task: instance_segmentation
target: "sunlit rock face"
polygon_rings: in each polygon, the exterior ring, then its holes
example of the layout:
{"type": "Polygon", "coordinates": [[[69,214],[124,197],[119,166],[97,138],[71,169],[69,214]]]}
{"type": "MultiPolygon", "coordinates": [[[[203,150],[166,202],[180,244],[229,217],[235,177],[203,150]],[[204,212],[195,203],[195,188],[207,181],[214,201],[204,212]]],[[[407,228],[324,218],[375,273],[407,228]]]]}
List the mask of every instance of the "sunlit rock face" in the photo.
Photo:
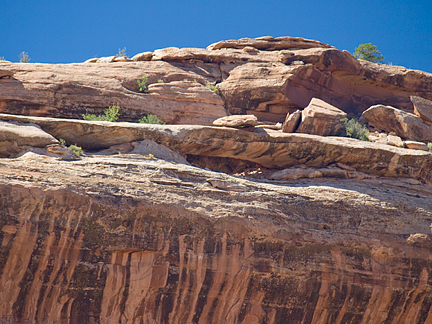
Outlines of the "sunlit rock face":
{"type": "Polygon", "coordinates": [[[0,219],[2,247],[0,251],[0,317],[3,323],[382,323],[426,323],[432,319],[430,308],[432,299],[429,227],[432,220],[431,188],[396,179],[344,180],[298,180],[284,185],[245,181],[242,190],[219,189],[210,184],[225,175],[188,166],[153,160],[138,161],[125,158],[88,158],[73,162],[63,162],[29,153],[20,158],[3,160],[0,170],[0,219]]]}
{"type": "Polygon", "coordinates": [[[410,95],[432,100],[432,74],[400,67],[357,60],[350,53],[316,41],[293,37],[264,38],[224,41],[211,45],[207,49],[170,47],[139,55],[133,60],[115,60],[115,56],[101,59],[93,59],[84,63],[54,64],[0,62],[0,113],[69,118],[82,118],[82,114],[103,114],[103,110],[114,104],[120,106],[121,121],[137,121],[146,114],[157,114],[165,123],[211,125],[215,119],[231,114],[253,114],[263,121],[283,122],[287,114],[306,107],[313,98],[320,99],[347,113],[349,117],[358,116],[371,105],[382,104],[412,112],[414,108],[410,95]],[[145,77],[147,81],[142,89],[139,84],[145,77]]]}

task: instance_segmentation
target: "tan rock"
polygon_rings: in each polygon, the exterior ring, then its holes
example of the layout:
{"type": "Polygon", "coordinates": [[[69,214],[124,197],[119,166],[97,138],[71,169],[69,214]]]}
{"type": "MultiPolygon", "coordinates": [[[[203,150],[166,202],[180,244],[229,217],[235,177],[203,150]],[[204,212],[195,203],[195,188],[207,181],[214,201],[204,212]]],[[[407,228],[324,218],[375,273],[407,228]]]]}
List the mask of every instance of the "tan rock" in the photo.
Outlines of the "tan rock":
{"type": "Polygon", "coordinates": [[[243,131],[239,129],[189,125],[153,125],[130,123],[91,122],[89,121],[19,116],[0,114],[1,120],[35,123],[55,137],[64,139],[69,143],[74,143],[86,150],[94,151],[108,148],[113,145],[142,140],[150,138],[156,142],[182,154],[211,157],[225,158],[247,161],[269,168],[286,168],[306,163],[310,166],[322,167],[335,163],[341,163],[353,167],[358,171],[378,176],[399,177],[410,177],[432,184],[432,154],[423,151],[406,149],[380,144],[361,141],[355,139],[340,137],[325,137],[307,134],[291,133],[285,133],[268,129],[259,129],[256,133],[243,131]]]}
{"type": "Polygon", "coordinates": [[[23,150],[27,146],[37,147],[41,148],[51,144],[59,143],[58,140],[51,135],[45,132],[37,125],[29,123],[23,123],[0,121],[0,157],[9,157],[14,156],[23,150]]]}
{"type": "Polygon", "coordinates": [[[326,136],[338,135],[340,132],[343,125],[340,120],[347,117],[347,114],[341,110],[317,98],[313,98],[307,107],[302,112],[301,122],[296,131],[298,133],[302,133],[326,136]]]}
{"type": "Polygon", "coordinates": [[[252,39],[250,38],[244,38],[237,40],[233,40],[221,41],[211,45],[206,48],[209,50],[214,50],[230,48],[241,49],[248,47],[250,47],[261,50],[272,51],[286,49],[300,49],[321,47],[326,48],[330,48],[331,46],[317,41],[296,37],[280,37],[274,38],[269,36],[252,39]]]}
{"type": "Polygon", "coordinates": [[[431,244],[431,240],[428,234],[417,233],[415,234],[411,234],[407,240],[407,243],[411,245],[416,245],[425,246],[429,247],[431,244]]]}
{"type": "Polygon", "coordinates": [[[428,122],[432,123],[432,100],[428,100],[424,98],[416,96],[411,96],[410,98],[414,106],[414,114],[420,117],[424,120],[428,122]]]}
{"type": "Polygon", "coordinates": [[[142,52],[144,53],[139,53],[132,57],[131,60],[134,61],[150,61],[152,57],[153,53],[154,52],[142,52]]]}
{"type": "Polygon", "coordinates": [[[100,58],[91,58],[87,60],[83,63],[97,63],[99,59],[100,58]]]}
{"type": "Polygon", "coordinates": [[[377,105],[371,107],[364,112],[363,115],[372,126],[382,129],[387,132],[395,132],[400,138],[425,142],[432,141],[432,126],[427,124],[419,117],[415,115],[398,109],[393,107],[381,105],[377,105]]]}
{"type": "Polygon", "coordinates": [[[232,115],[234,116],[229,116],[220,118],[214,121],[213,124],[214,126],[227,127],[232,127],[251,126],[255,126],[259,124],[257,117],[253,115],[232,115]]]}
{"type": "Polygon", "coordinates": [[[128,62],[132,61],[132,60],[125,56],[116,56],[113,61],[114,62],[128,62]]]}
{"type": "Polygon", "coordinates": [[[109,63],[114,62],[114,60],[118,57],[116,56],[109,56],[107,57],[102,57],[98,59],[96,63],[109,63]]]}
{"type": "MultiPolygon", "coordinates": [[[[155,95],[160,100],[185,101],[214,105],[217,107],[223,106],[223,100],[219,95],[205,86],[197,82],[184,80],[185,81],[175,81],[164,83],[154,83],[149,85],[148,88],[149,93],[155,95]]],[[[203,108],[194,113],[202,112],[203,108]]]]}
{"type": "Polygon", "coordinates": [[[266,124],[266,122],[262,122],[265,124],[259,125],[254,126],[257,128],[263,128],[276,130],[280,130],[282,129],[282,125],[281,123],[271,124],[270,123],[266,124]]]}
{"type": "Polygon", "coordinates": [[[299,110],[297,110],[291,114],[288,114],[282,128],[282,131],[286,133],[294,133],[297,129],[301,121],[302,112],[299,110]]]}
{"type": "MultiPolygon", "coordinates": [[[[208,83],[214,83],[221,77],[220,70],[212,67],[204,66],[200,69],[159,61],[157,62],[118,62],[114,64],[109,63],[85,64],[81,63],[75,64],[54,65],[44,64],[8,64],[7,71],[1,73],[9,77],[0,77],[0,111],[25,115],[50,116],[56,117],[81,119],[83,114],[103,115],[105,109],[114,104],[120,106],[120,120],[137,121],[144,115],[155,114],[166,123],[175,124],[196,124],[211,125],[214,119],[227,115],[222,98],[203,86],[208,83]],[[147,84],[152,91],[146,94],[140,93],[137,80],[145,76],[149,77],[147,84]],[[164,86],[156,83],[162,78],[167,84],[174,83],[164,86]],[[186,79],[190,81],[183,84],[174,82],[182,82],[186,79]]],[[[0,70],[5,70],[2,63],[0,70]]]]}
{"type": "Polygon", "coordinates": [[[152,140],[147,139],[133,145],[135,146],[133,150],[128,153],[133,154],[149,155],[161,159],[178,163],[181,163],[189,165],[185,158],[178,153],[174,151],[169,149],[165,146],[157,143],[152,140]]]}
{"type": "Polygon", "coordinates": [[[290,168],[278,171],[277,171],[270,175],[269,179],[276,180],[296,180],[302,178],[316,178],[323,177],[323,175],[320,171],[313,168],[290,168]]]}
{"type": "Polygon", "coordinates": [[[429,150],[426,144],[422,142],[410,141],[404,141],[405,146],[410,149],[414,149],[418,150],[429,151],[429,150]]]}
{"type": "Polygon", "coordinates": [[[392,135],[388,135],[387,138],[387,144],[392,145],[398,147],[404,147],[404,143],[400,137],[398,136],[392,135]]]}
{"type": "Polygon", "coordinates": [[[340,178],[344,179],[349,177],[348,175],[348,171],[341,168],[336,167],[332,166],[334,167],[329,167],[316,169],[321,173],[323,177],[340,178]]]}

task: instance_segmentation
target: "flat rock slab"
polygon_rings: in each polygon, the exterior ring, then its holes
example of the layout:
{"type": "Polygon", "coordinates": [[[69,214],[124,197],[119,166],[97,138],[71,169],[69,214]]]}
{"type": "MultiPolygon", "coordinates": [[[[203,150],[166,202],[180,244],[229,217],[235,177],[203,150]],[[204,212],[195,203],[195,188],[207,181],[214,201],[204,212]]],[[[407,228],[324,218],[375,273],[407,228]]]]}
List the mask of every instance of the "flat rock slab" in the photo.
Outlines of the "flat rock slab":
{"type": "Polygon", "coordinates": [[[425,143],[421,142],[413,141],[405,141],[405,146],[410,149],[414,149],[426,151],[429,151],[428,147],[425,143]]]}
{"type": "Polygon", "coordinates": [[[253,115],[232,115],[234,116],[229,116],[220,118],[214,121],[213,124],[214,126],[229,127],[234,127],[251,126],[255,126],[260,124],[258,121],[257,117],[253,115]]]}
{"type": "Polygon", "coordinates": [[[362,141],[354,139],[341,137],[326,137],[297,133],[291,134],[265,129],[259,129],[254,132],[248,132],[233,128],[224,128],[207,126],[187,125],[153,125],[130,123],[93,122],[88,121],[48,118],[19,116],[0,114],[0,119],[10,121],[31,122],[37,124],[45,131],[57,138],[62,138],[69,142],[74,143],[88,150],[100,150],[119,144],[150,139],[182,154],[202,156],[231,158],[253,162],[268,168],[286,168],[301,164],[316,167],[322,167],[334,163],[342,163],[354,168],[358,171],[380,176],[405,177],[411,177],[427,182],[432,182],[432,154],[424,151],[394,147],[389,145],[362,141]]]}

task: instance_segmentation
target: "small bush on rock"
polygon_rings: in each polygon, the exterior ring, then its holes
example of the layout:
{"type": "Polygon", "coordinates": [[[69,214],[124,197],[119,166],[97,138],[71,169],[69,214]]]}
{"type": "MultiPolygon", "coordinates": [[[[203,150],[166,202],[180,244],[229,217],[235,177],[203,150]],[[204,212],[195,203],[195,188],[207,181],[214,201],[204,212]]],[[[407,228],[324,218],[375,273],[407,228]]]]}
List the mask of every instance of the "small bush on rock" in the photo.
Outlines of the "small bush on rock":
{"type": "Polygon", "coordinates": [[[148,78],[149,77],[145,76],[140,80],[139,78],[137,81],[139,88],[139,92],[143,93],[147,93],[149,92],[147,86],[148,78]]]}
{"type": "Polygon", "coordinates": [[[152,124],[157,124],[164,125],[165,123],[156,116],[158,115],[154,115],[150,114],[149,115],[142,117],[139,121],[139,123],[152,124]]]}
{"type": "Polygon", "coordinates": [[[27,54],[24,50],[19,56],[20,60],[20,63],[28,63],[30,60],[28,53],[27,54]]]}
{"type": "Polygon", "coordinates": [[[83,149],[79,146],[72,144],[74,145],[70,145],[68,148],[73,151],[76,156],[79,156],[83,154],[83,149]]]}
{"type": "Polygon", "coordinates": [[[432,142],[429,142],[427,145],[428,148],[431,153],[432,151],[432,142]]]}
{"type": "Polygon", "coordinates": [[[207,84],[206,87],[214,92],[219,95],[220,93],[219,89],[215,86],[210,84],[207,84]]]}
{"type": "Polygon", "coordinates": [[[103,121],[116,122],[118,119],[120,115],[119,111],[120,107],[117,105],[112,105],[104,111],[105,116],[101,116],[101,115],[98,116],[94,114],[84,114],[82,115],[84,120],[95,121],[103,121]]]}
{"type": "Polygon", "coordinates": [[[125,47],[122,49],[119,48],[118,53],[114,56],[119,57],[126,57],[126,47],[125,47]]]}
{"type": "Polygon", "coordinates": [[[354,119],[343,118],[341,121],[343,124],[344,136],[359,139],[365,141],[369,141],[368,135],[369,135],[367,128],[354,119]]]}

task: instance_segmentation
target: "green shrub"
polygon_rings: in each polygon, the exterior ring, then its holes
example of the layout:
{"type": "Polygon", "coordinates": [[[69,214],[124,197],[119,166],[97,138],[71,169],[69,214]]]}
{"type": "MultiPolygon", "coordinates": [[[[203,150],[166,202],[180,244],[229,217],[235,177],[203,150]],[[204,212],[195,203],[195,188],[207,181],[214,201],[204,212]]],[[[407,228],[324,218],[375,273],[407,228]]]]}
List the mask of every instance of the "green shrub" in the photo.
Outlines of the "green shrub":
{"type": "Polygon", "coordinates": [[[429,142],[427,145],[428,148],[431,153],[432,151],[432,142],[429,142]]]}
{"type": "Polygon", "coordinates": [[[220,94],[219,90],[216,86],[209,84],[208,84],[205,86],[214,92],[219,95],[220,94]]]}
{"type": "Polygon", "coordinates": [[[368,135],[369,135],[367,128],[354,119],[343,118],[341,121],[343,124],[344,136],[359,139],[365,141],[369,141],[368,135]]]}
{"type": "Polygon", "coordinates": [[[117,105],[112,105],[104,111],[105,116],[105,120],[111,122],[116,122],[118,119],[120,115],[119,111],[120,107],[117,105]]]}
{"type": "Polygon", "coordinates": [[[19,55],[20,59],[20,63],[27,63],[30,61],[30,57],[29,59],[28,53],[27,53],[24,51],[19,55]]]}
{"type": "Polygon", "coordinates": [[[116,122],[118,119],[120,115],[119,111],[120,107],[117,105],[112,105],[104,111],[105,116],[101,116],[101,115],[98,116],[94,114],[83,114],[82,116],[84,120],[95,121],[103,121],[116,122]]]}
{"type": "Polygon", "coordinates": [[[5,59],[5,57],[4,56],[0,56],[0,61],[4,61],[5,59]]]}
{"type": "Polygon", "coordinates": [[[64,139],[60,138],[59,141],[61,146],[66,147],[66,141],[64,139]]]}
{"type": "Polygon", "coordinates": [[[384,58],[379,51],[378,51],[376,46],[371,44],[372,43],[367,43],[365,44],[360,44],[356,49],[355,47],[355,51],[353,55],[357,58],[368,61],[376,63],[382,63],[384,60],[384,58]]]}
{"type": "Polygon", "coordinates": [[[156,82],[159,83],[166,83],[161,79],[160,79],[156,82]]]}
{"type": "Polygon", "coordinates": [[[140,80],[139,78],[137,81],[139,88],[139,92],[143,93],[147,93],[149,92],[147,88],[146,83],[148,82],[148,78],[149,77],[145,76],[140,80]]]}
{"type": "Polygon", "coordinates": [[[162,125],[166,124],[155,115],[149,114],[146,116],[142,117],[139,121],[139,123],[152,124],[158,124],[162,125]]]}
{"type": "Polygon", "coordinates": [[[79,156],[83,154],[83,149],[79,146],[72,144],[74,145],[70,145],[68,148],[74,152],[76,156],[79,156]]]}

